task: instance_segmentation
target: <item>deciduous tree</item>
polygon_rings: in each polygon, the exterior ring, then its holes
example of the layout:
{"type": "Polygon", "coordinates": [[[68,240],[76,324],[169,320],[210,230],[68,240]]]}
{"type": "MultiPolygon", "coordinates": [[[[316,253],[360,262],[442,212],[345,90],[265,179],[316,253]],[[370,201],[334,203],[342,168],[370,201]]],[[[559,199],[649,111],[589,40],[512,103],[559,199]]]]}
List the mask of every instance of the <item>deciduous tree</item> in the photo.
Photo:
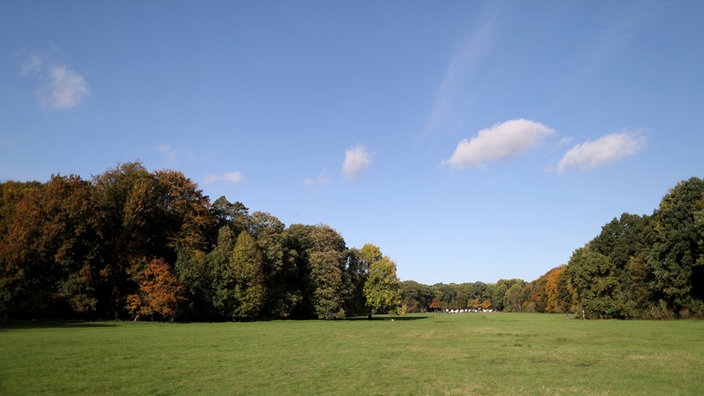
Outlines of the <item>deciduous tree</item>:
{"type": "Polygon", "coordinates": [[[264,258],[250,234],[246,231],[241,233],[238,237],[230,260],[230,264],[233,271],[235,281],[234,288],[234,298],[237,303],[233,312],[233,317],[237,319],[254,319],[259,317],[261,313],[265,302],[266,292],[263,268],[264,262],[264,258]]]}
{"type": "Polygon", "coordinates": [[[619,287],[619,280],[615,273],[615,264],[606,256],[585,247],[576,250],[570,259],[567,270],[572,283],[575,287],[579,303],[587,316],[594,318],[613,318],[621,315],[617,302],[614,298],[614,291],[619,287]]]}
{"type": "Polygon", "coordinates": [[[364,287],[364,294],[368,305],[372,314],[379,312],[387,312],[391,314],[397,313],[401,307],[402,301],[401,293],[398,279],[396,275],[396,264],[389,258],[385,256],[377,260],[369,263],[369,274],[364,287]]]}
{"type": "Polygon", "coordinates": [[[657,297],[663,299],[676,315],[684,309],[694,310],[700,314],[704,314],[704,248],[704,179],[692,178],[676,185],[662,200],[658,209],[654,215],[657,238],[647,262],[653,274],[653,286],[657,297]]]}
{"type": "Polygon", "coordinates": [[[134,263],[130,271],[132,278],[138,285],[138,292],[127,296],[127,304],[126,309],[135,316],[135,320],[142,316],[154,317],[173,321],[180,312],[180,308],[185,299],[184,297],[185,287],[173,273],[164,259],[155,258],[146,262],[139,260],[134,263]]]}

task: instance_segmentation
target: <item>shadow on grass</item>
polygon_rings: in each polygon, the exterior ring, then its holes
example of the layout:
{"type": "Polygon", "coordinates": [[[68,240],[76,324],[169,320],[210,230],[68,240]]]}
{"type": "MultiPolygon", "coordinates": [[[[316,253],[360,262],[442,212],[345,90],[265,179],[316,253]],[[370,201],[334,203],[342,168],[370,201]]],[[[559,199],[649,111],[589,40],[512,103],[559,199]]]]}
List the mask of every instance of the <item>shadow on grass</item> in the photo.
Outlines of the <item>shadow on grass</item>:
{"type": "Polygon", "coordinates": [[[404,316],[400,316],[390,317],[386,315],[374,315],[371,319],[366,316],[348,317],[343,320],[354,321],[409,321],[427,319],[430,317],[428,316],[422,315],[404,316]]]}
{"type": "Polygon", "coordinates": [[[0,320],[0,331],[6,330],[21,329],[53,328],[105,328],[118,326],[117,324],[106,322],[94,322],[75,320],[53,320],[0,320]]]}

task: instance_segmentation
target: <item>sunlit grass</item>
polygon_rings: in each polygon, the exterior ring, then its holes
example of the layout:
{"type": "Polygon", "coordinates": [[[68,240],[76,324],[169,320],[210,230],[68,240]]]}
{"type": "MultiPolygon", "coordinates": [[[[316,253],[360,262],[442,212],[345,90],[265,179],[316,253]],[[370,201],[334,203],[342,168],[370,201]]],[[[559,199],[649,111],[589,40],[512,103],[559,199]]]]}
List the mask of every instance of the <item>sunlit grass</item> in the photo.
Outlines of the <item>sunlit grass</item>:
{"type": "Polygon", "coordinates": [[[704,321],[594,321],[568,320],[562,315],[514,314],[475,314],[410,316],[401,320],[283,321],[244,323],[205,323],[179,324],[115,322],[70,323],[62,322],[11,322],[0,325],[0,394],[386,394],[700,394],[704,386],[704,321]]]}

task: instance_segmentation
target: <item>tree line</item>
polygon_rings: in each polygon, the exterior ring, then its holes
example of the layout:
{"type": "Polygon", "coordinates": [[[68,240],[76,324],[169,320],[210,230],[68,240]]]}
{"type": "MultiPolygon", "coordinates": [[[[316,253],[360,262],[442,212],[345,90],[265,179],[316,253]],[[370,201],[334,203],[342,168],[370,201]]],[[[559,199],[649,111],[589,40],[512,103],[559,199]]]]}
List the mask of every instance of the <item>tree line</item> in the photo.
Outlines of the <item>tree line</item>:
{"type": "Polygon", "coordinates": [[[294,224],[287,227],[273,215],[263,212],[250,213],[244,204],[221,197],[212,202],[194,183],[180,172],[171,170],[147,171],[140,161],[119,165],[87,180],[75,175],[54,175],[47,183],[6,181],[0,184],[0,316],[8,318],[96,318],[206,321],[221,320],[251,320],[273,318],[310,318],[335,319],[347,316],[397,312],[401,306],[400,287],[394,262],[375,245],[368,244],[360,248],[348,248],[342,236],[330,226],[294,224]]]}
{"type": "Polygon", "coordinates": [[[584,318],[664,319],[694,317],[704,317],[704,180],[695,177],[680,182],[666,194],[651,215],[639,215],[624,213],[603,226],[601,232],[584,246],[575,250],[567,263],[554,268],[532,282],[525,282],[519,279],[500,280],[495,284],[475,283],[424,285],[411,281],[401,282],[403,300],[409,312],[422,312],[440,309],[489,308],[505,311],[571,313],[584,318]]]}
{"type": "Polygon", "coordinates": [[[623,214],[602,227],[601,233],[573,253],[568,263],[552,269],[532,282],[507,278],[494,283],[475,283],[425,285],[411,280],[398,282],[395,263],[373,244],[348,249],[343,236],[327,225],[284,224],[268,212],[250,212],[244,204],[221,197],[212,202],[183,173],[171,170],[147,171],[140,161],[119,165],[87,180],[75,175],[54,175],[47,183],[6,181],[0,184],[0,316],[22,318],[34,317],[178,320],[247,320],[285,318],[339,319],[347,316],[463,309],[533,312],[572,313],[584,318],[671,318],[704,316],[704,180],[695,177],[678,183],[665,196],[651,215],[623,214]]]}

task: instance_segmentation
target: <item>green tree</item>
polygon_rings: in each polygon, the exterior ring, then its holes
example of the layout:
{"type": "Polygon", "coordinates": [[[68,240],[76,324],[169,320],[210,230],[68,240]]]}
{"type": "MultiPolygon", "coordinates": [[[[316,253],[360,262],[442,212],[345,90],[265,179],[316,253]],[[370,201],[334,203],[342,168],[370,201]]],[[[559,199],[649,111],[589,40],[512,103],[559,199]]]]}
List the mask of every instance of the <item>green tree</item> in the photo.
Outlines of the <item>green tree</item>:
{"type": "Polygon", "coordinates": [[[517,283],[513,283],[505,293],[505,310],[509,312],[521,312],[522,308],[521,292],[523,287],[517,283]]]}
{"type": "Polygon", "coordinates": [[[297,297],[298,301],[292,308],[291,313],[291,318],[296,318],[303,319],[316,317],[315,311],[313,307],[313,298],[314,285],[311,276],[311,269],[309,256],[313,248],[313,242],[310,236],[314,226],[298,224],[293,224],[287,228],[282,236],[286,255],[286,264],[292,268],[289,273],[290,277],[289,282],[297,297]]]}
{"type": "Polygon", "coordinates": [[[213,225],[216,235],[220,228],[226,225],[232,229],[236,236],[241,232],[249,229],[249,215],[248,208],[242,203],[240,201],[232,203],[224,196],[219,196],[212,204],[210,208],[210,215],[215,221],[213,225]]]}
{"type": "Polygon", "coordinates": [[[309,256],[311,272],[310,276],[314,285],[313,298],[313,306],[316,316],[320,319],[340,319],[344,318],[346,314],[344,309],[345,295],[343,288],[344,282],[343,272],[339,265],[339,253],[333,250],[327,250],[325,251],[313,251],[309,256]]]}
{"type": "Polygon", "coordinates": [[[442,304],[442,309],[454,309],[457,304],[455,300],[457,293],[457,284],[449,284],[439,283],[432,286],[432,288],[435,292],[435,296],[442,304]]]}
{"type": "Polygon", "coordinates": [[[592,251],[588,246],[576,250],[570,259],[567,269],[570,279],[576,290],[578,302],[584,311],[585,315],[591,318],[615,318],[621,315],[620,308],[614,297],[614,291],[618,289],[619,279],[615,271],[615,266],[608,256],[592,251]]]}
{"type": "Polygon", "coordinates": [[[236,279],[230,260],[235,244],[235,238],[234,234],[229,226],[225,225],[220,228],[217,243],[213,250],[209,252],[206,258],[207,266],[211,273],[210,277],[212,290],[212,304],[215,314],[218,319],[232,319],[234,315],[234,308],[237,303],[235,299],[233,291],[236,279]]]}
{"type": "Polygon", "coordinates": [[[364,294],[368,305],[372,314],[379,312],[387,312],[391,314],[397,313],[401,307],[402,299],[399,281],[396,275],[396,264],[389,258],[385,256],[377,260],[369,263],[369,272],[368,277],[364,286],[364,294]]]}
{"type": "Polygon", "coordinates": [[[176,262],[174,266],[174,273],[182,283],[185,289],[184,316],[189,320],[210,320],[217,316],[213,306],[213,274],[207,254],[203,251],[199,250],[195,250],[185,246],[178,247],[176,262]]]}
{"type": "Polygon", "coordinates": [[[263,268],[264,262],[264,258],[250,234],[245,231],[238,236],[230,261],[232,268],[235,282],[234,287],[234,298],[237,303],[233,312],[233,317],[239,319],[254,319],[260,316],[262,310],[265,302],[266,292],[263,268]]]}
{"type": "Polygon", "coordinates": [[[524,282],[519,279],[500,279],[491,289],[491,295],[490,300],[492,305],[494,309],[502,311],[510,304],[507,300],[507,293],[513,284],[518,284],[522,288],[524,282]]]}
{"type": "Polygon", "coordinates": [[[223,226],[219,232],[218,245],[207,257],[212,273],[213,305],[219,316],[225,319],[246,320],[258,318],[262,312],[266,295],[266,290],[264,282],[263,263],[264,259],[254,240],[247,231],[240,233],[235,242],[233,233],[229,226],[223,226]]]}
{"type": "Polygon", "coordinates": [[[312,301],[315,314],[319,319],[336,319],[343,318],[346,314],[344,307],[351,293],[350,282],[346,275],[345,268],[347,261],[348,253],[344,239],[338,232],[326,225],[319,225],[308,228],[309,249],[307,253],[310,271],[309,277],[312,287],[312,301]]]}
{"type": "Polygon", "coordinates": [[[432,287],[410,280],[400,282],[400,286],[402,298],[402,304],[407,307],[407,312],[411,313],[428,311],[434,298],[434,293],[431,288],[432,287]]]}
{"type": "Polygon", "coordinates": [[[612,297],[618,306],[622,316],[634,318],[641,317],[650,305],[650,295],[648,291],[651,280],[651,275],[643,265],[643,260],[635,257],[646,257],[655,241],[655,229],[649,216],[641,216],[625,213],[619,218],[615,218],[609,223],[602,227],[601,233],[588,244],[591,249],[608,257],[614,265],[614,274],[619,280],[619,285],[614,291],[612,297]]]}
{"type": "Polygon", "coordinates": [[[256,212],[251,215],[249,223],[250,231],[255,238],[257,246],[263,254],[264,260],[263,269],[267,294],[263,314],[268,317],[281,318],[289,318],[295,315],[296,310],[303,299],[296,259],[290,254],[287,242],[285,225],[276,217],[264,212],[256,212]]]}
{"type": "Polygon", "coordinates": [[[366,302],[363,290],[368,274],[368,265],[367,260],[363,259],[361,250],[356,248],[351,248],[349,254],[346,269],[347,275],[350,281],[351,293],[346,304],[346,311],[348,315],[362,315],[366,313],[366,302]]]}
{"type": "Polygon", "coordinates": [[[676,185],[662,200],[654,216],[657,239],[647,260],[648,267],[653,275],[653,287],[656,297],[664,300],[677,316],[684,310],[692,310],[701,315],[704,314],[704,260],[704,180],[697,178],[691,178],[676,185]]]}

